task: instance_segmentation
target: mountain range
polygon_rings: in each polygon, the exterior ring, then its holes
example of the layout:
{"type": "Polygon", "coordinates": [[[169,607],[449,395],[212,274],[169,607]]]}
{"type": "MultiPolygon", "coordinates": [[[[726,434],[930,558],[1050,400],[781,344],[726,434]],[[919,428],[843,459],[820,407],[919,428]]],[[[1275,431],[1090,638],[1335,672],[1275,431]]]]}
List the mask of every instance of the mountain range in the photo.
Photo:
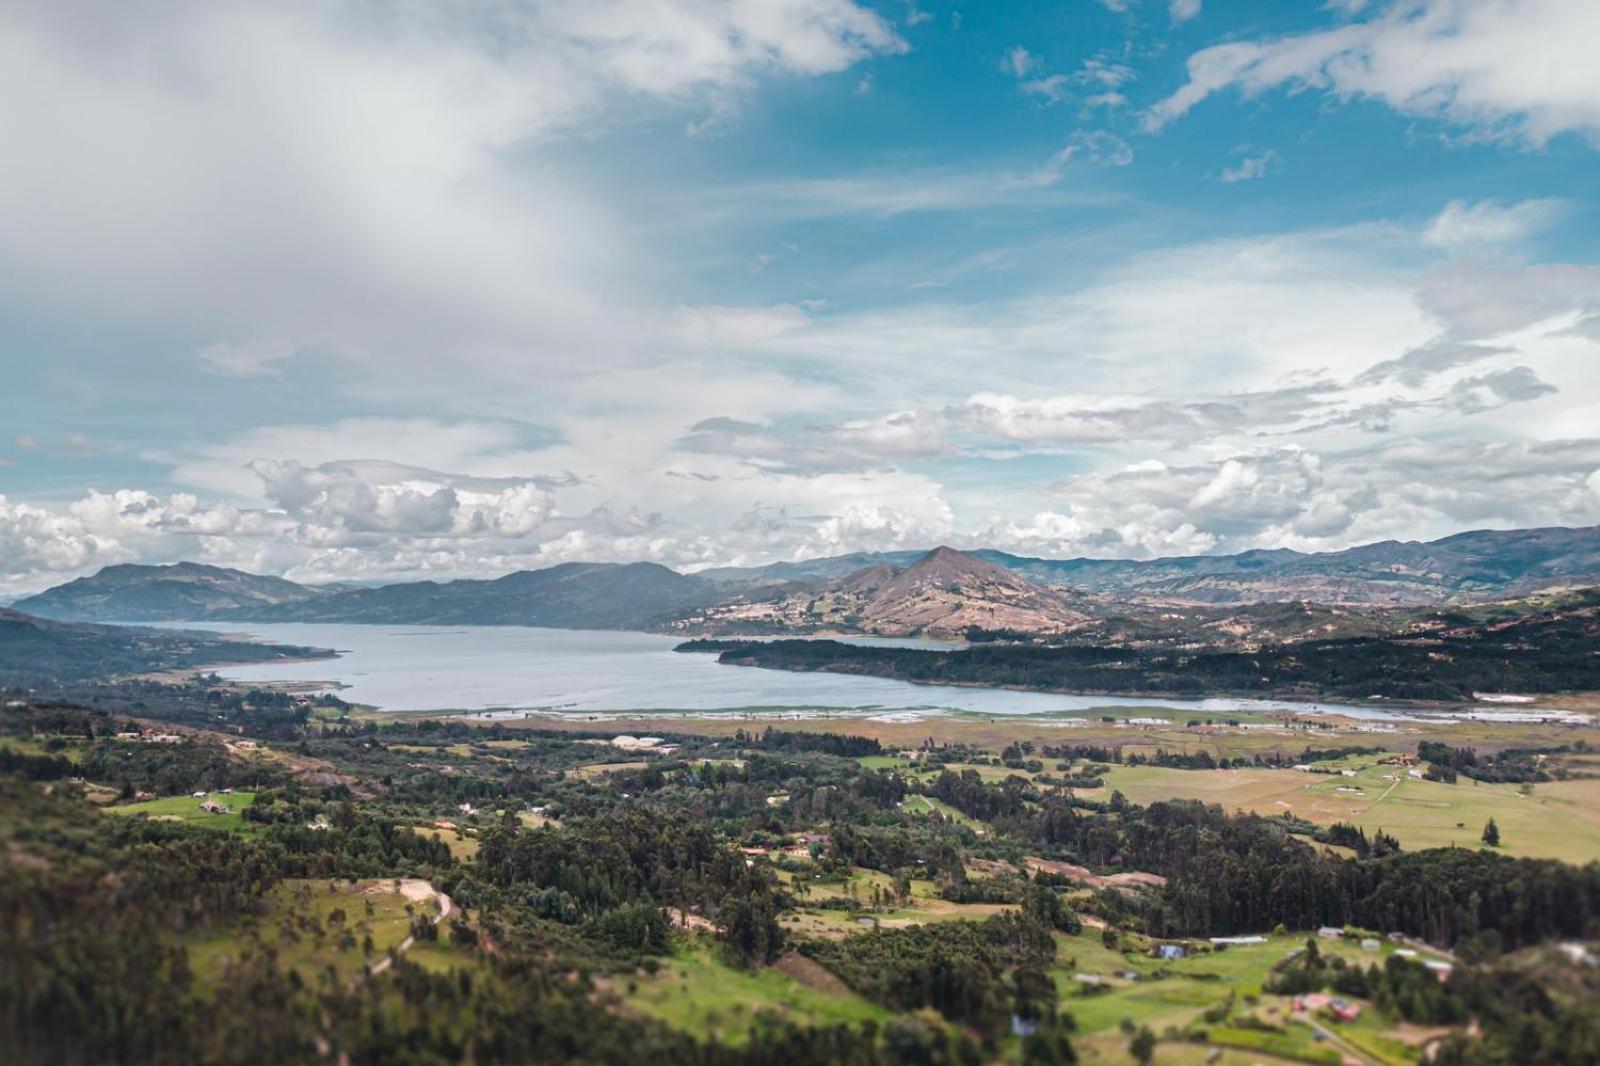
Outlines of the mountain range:
{"type": "MultiPolygon", "coordinates": [[[[1329,609],[1423,607],[1487,601],[1600,583],[1600,527],[1468,532],[1430,542],[1386,541],[1328,554],[1278,550],[1148,560],[1038,559],[987,550],[963,552],[952,549],[853,555],[684,574],[653,563],[571,563],[484,580],[423,581],[364,588],[315,586],[194,563],[159,566],[119,565],[21,600],[14,608],[43,618],[83,621],[231,621],[528,625],[549,627],[755,633],[832,630],[904,635],[955,636],[976,630],[1050,636],[1073,631],[1096,619],[1169,607],[1211,609],[1222,622],[1265,612],[1264,605],[1314,603],[1329,609]]],[[[1324,620],[1302,617],[1297,624],[1322,625],[1324,620]]]]}

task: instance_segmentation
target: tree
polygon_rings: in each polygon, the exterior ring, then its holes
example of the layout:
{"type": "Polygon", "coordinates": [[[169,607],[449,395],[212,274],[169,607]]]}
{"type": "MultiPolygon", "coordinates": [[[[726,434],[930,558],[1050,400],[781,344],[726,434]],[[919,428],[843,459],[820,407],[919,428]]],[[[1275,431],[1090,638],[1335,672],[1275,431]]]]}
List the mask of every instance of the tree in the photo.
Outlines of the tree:
{"type": "Polygon", "coordinates": [[[777,920],[777,904],[769,890],[762,889],[743,895],[731,893],[724,899],[720,912],[723,928],[722,937],[736,960],[745,965],[761,965],[771,961],[780,952],[783,942],[783,931],[777,920]]]}
{"type": "Polygon", "coordinates": [[[1156,1044],[1156,1038],[1153,1032],[1146,1026],[1141,1026],[1129,1043],[1129,1051],[1136,1061],[1145,1066],[1152,1062],[1156,1044]]]}
{"type": "Polygon", "coordinates": [[[1500,846],[1501,841],[1499,829],[1494,819],[1491,817],[1485,825],[1482,836],[1482,842],[1491,847],[1496,847],[1500,846]]]}

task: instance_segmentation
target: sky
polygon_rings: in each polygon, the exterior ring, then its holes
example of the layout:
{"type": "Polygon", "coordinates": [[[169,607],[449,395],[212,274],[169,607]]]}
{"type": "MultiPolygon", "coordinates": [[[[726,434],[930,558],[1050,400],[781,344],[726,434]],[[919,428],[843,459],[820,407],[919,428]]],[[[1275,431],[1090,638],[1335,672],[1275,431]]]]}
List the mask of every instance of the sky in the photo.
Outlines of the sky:
{"type": "Polygon", "coordinates": [[[1146,557],[1280,547],[1314,551],[1479,528],[1600,524],[1600,20],[1595,0],[465,0],[261,4],[231,0],[68,1],[0,8],[0,601],[117,563],[195,560],[318,582],[483,576],[576,560],[652,561],[684,569],[948,544],[1049,557],[1146,557]]]}

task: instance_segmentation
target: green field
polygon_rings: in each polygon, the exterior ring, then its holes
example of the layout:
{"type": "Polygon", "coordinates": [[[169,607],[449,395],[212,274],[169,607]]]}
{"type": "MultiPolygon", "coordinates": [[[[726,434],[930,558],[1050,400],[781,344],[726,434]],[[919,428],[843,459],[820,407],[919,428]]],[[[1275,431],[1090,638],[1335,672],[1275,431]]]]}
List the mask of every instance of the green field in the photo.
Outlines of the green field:
{"type": "MultiPolygon", "coordinates": [[[[1058,937],[1058,962],[1052,974],[1063,996],[1063,1007],[1076,1018],[1080,1032],[1090,1034],[1119,1026],[1124,1018],[1156,1028],[1188,1025],[1206,1008],[1225,1001],[1231,993],[1239,999],[1260,994],[1272,968],[1307,940],[1306,935],[1269,936],[1263,944],[1229,946],[1222,950],[1199,951],[1180,960],[1162,961],[1142,952],[1122,952],[1104,947],[1096,929],[1086,929],[1082,935],[1058,937]],[[1084,986],[1075,977],[1079,974],[1095,975],[1109,991],[1084,994],[1084,986]],[[1125,980],[1117,975],[1126,970],[1138,974],[1138,980],[1125,980]]],[[[1367,966],[1381,964],[1398,946],[1384,941],[1377,952],[1365,952],[1355,940],[1319,941],[1319,950],[1326,956],[1340,956],[1367,966]]],[[[1425,952],[1424,960],[1439,957],[1425,952]]]]}
{"type": "Polygon", "coordinates": [[[892,1012],[857,995],[816,964],[797,956],[786,957],[775,966],[753,971],[740,970],[723,961],[718,946],[697,937],[684,940],[655,976],[635,976],[617,990],[630,1008],[698,1036],[719,1035],[728,1042],[741,1043],[750,1027],[765,1018],[780,1018],[805,1025],[831,1025],[887,1020],[892,1012]]]}
{"type": "MultiPolygon", "coordinates": [[[[192,940],[189,945],[196,974],[204,982],[225,981],[230,963],[252,948],[271,948],[285,966],[295,968],[305,980],[313,982],[329,971],[339,980],[348,980],[382,959],[409,936],[412,913],[433,916],[439,912],[433,900],[409,900],[394,879],[358,881],[284,881],[271,892],[265,915],[231,929],[213,932],[192,940]]],[[[415,944],[411,960],[440,970],[463,958],[449,946],[447,926],[437,943],[415,944]]]]}
{"type": "Polygon", "coordinates": [[[241,818],[243,809],[253,804],[255,796],[254,792],[235,792],[229,795],[216,794],[208,796],[207,800],[228,806],[229,813],[215,814],[202,810],[201,804],[207,801],[188,796],[168,797],[102,808],[106,813],[121,816],[143,815],[155,820],[172,821],[226,831],[244,831],[251,827],[241,818]]]}
{"type": "Polygon", "coordinates": [[[910,766],[910,761],[901,756],[879,755],[857,756],[855,760],[862,768],[878,770],[903,770],[910,766]]]}
{"type": "Polygon", "coordinates": [[[1343,821],[1363,827],[1370,835],[1381,829],[1397,838],[1407,850],[1449,846],[1478,847],[1484,824],[1493,817],[1501,829],[1502,850],[1511,855],[1554,858],[1580,864],[1600,857],[1600,781],[1590,779],[1534,784],[1526,796],[1515,785],[1479,783],[1464,777],[1453,785],[1408,777],[1405,768],[1379,764],[1373,756],[1340,763],[1354,770],[1355,776],[1312,774],[1286,769],[1185,770],[1144,766],[1113,766],[1106,776],[1106,786],[1099,790],[1079,790],[1082,795],[1101,799],[1117,789],[1138,805],[1174,798],[1192,798],[1233,810],[1247,810],[1266,815],[1286,813],[1321,824],[1343,821]]]}
{"type": "Polygon", "coordinates": [[[937,812],[950,821],[982,831],[983,823],[976,820],[936,798],[922,795],[908,795],[904,801],[904,809],[912,811],[937,812]]]}
{"type": "Polygon", "coordinates": [[[84,743],[83,737],[47,738],[25,737],[0,737],[0,748],[18,753],[33,756],[42,756],[46,755],[62,757],[75,764],[82,762],[84,743]],[[58,738],[61,742],[51,751],[51,746],[58,738]]]}

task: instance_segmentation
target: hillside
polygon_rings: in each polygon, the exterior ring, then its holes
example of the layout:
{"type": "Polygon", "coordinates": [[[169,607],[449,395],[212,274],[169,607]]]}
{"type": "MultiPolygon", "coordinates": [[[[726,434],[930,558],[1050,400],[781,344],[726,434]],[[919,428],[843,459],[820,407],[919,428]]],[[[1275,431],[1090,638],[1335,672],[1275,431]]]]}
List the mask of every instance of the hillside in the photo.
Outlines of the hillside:
{"type": "Polygon", "coordinates": [[[265,607],[307,602],[323,594],[318,590],[279,578],[187,562],[164,566],[122,565],[107,567],[91,576],[78,579],[13,604],[16,609],[40,617],[60,620],[114,622],[175,621],[217,618],[265,607]]]}
{"type": "Polygon", "coordinates": [[[58,679],[79,680],[193,667],[224,662],[247,662],[330,655],[317,649],[222,639],[210,634],[62,622],[35,617],[11,610],[0,609],[0,683],[19,684],[58,679]]]}
{"type": "Polygon", "coordinates": [[[723,631],[762,629],[773,631],[847,630],[889,636],[922,636],[959,640],[973,631],[1057,635],[1083,625],[1089,620],[1070,593],[1038,586],[1016,573],[967,553],[942,546],[921,556],[902,570],[884,561],[831,581],[784,590],[774,595],[708,609],[681,627],[723,631]]]}
{"type": "Polygon", "coordinates": [[[254,609],[248,614],[249,620],[354,623],[486,625],[521,625],[565,628],[642,629],[660,625],[682,613],[715,601],[721,595],[713,584],[651,563],[617,564],[568,563],[541,570],[519,571],[497,579],[407,583],[330,593],[316,599],[254,609]]]}
{"type": "Polygon", "coordinates": [[[954,651],[857,645],[825,640],[702,640],[681,644],[679,651],[719,653],[722,662],[775,669],[863,674],[925,683],[1000,686],[1058,692],[1197,697],[1224,695],[1269,698],[1470,702],[1477,693],[1552,693],[1600,691],[1600,590],[1590,589],[1530,614],[1484,621],[1448,612],[1420,620],[1407,632],[1378,637],[1304,640],[1293,644],[1269,644],[1247,651],[1212,649],[1199,654],[1118,644],[1026,645],[977,645],[954,651]]]}

